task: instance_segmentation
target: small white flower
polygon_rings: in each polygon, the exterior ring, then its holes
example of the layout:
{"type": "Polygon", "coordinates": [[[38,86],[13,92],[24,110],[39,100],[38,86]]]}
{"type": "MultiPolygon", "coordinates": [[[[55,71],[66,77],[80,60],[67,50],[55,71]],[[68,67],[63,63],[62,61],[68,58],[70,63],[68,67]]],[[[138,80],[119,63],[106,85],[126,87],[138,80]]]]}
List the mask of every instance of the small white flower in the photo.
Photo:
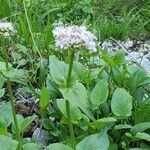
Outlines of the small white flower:
{"type": "Polygon", "coordinates": [[[16,32],[16,31],[12,23],[10,22],[0,22],[0,35],[1,35],[7,38],[8,37],[9,37],[15,34],[16,32]]]}
{"type": "Polygon", "coordinates": [[[83,46],[87,49],[92,51],[96,51],[96,38],[91,32],[87,30],[85,26],[75,26],[77,25],[70,26],[59,24],[61,25],[56,26],[54,30],[53,29],[53,34],[55,37],[56,42],[55,43],[56,47],[60,48],[61,49],[65,49],[71,47],[76,47],[74,48],[78,47],[83,46]]]}

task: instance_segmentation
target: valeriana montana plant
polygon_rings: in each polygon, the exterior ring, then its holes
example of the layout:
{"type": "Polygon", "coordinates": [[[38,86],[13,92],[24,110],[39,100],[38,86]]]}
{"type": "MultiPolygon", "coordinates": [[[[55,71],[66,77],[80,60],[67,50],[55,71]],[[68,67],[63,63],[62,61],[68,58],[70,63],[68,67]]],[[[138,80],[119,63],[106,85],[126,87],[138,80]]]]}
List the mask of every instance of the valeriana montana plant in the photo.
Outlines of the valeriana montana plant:
{"type": "MultiPolygon", "coordinates": [[[[2,40],[5,59],[6,67],[5,71],[9,74],[10,68],[9,57],[8,48],[9,44],[12,37],[13,36],[15,35],[16,31],[14,26],[13,23],[9,22],[0,22],[0,37],[2,37],[2,40]],[[8,46],[6,46],[7,44],[8,46]]],[[[6,76],[7,83],[7,87],[9,95],[9,99],[10,99],[11,106],[13,117],[14,124],[15,126],[17,139],[19,143],[18,146],[18,150],[21,150],[22,149],[21,138],[20,134],[19,127],[17,119],[15,105],[13,91],[10,77],[8,76],[10,75],[6,76]]]]}
{"type": "MultiPolygon", "coordinates": [[[[76,51],[75,50],[81,47],[82,47],[90,51],[95,52],[96,50],[96,38],[94,34],[93,35],[90,31],[89,32],[85,26],[80,26],[74,25],[70,26],[66,25],[59,25],[58,27],[57,25],[53,31],[53,34],[55,38],[55,46],[60,49],[66,49],[68,50],[69,64],[68,73],[67,75],[66,88],[68,88],[70,87],[72,71],[73,67],[73,63],[74,55],[76,51]]],[[[68,100],[66,98],[66,111],[68,123],[70,135],[72,141],[73,147],[74,150],[76,149],[76,144],[74,134],[74,132],[71,119],[70,104],[68,100]]]]}

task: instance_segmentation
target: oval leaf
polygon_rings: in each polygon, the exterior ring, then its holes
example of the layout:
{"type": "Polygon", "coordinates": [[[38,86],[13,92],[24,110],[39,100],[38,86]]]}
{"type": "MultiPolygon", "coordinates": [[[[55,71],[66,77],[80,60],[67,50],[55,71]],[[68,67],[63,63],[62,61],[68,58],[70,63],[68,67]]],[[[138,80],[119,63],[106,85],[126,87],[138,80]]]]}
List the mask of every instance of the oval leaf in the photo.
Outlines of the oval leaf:
{"type": "Polygon", "coordinates": [[[66,84],[68,69],[68,65],[64,63],[65,62],[59,60],[54,56],[50,56],[49,59],[49,63],[50,73],[52,77],[53,81],[59,85],[64,85],[66,84]]]}
{"type": "MultiPolygon", "coordinates": [[[[81,119],[82,115],[82,114],[78,107],[73,105],[70,103],[70,109],[71,117],[71,121],[75,124],[77,124],[80,119],[81,119]]],[[[60,110],[65,117],[67,118],[66,107],[66,101],[63,99],[57,99],[57,105],[60,110]]]]}
{"type": "Polygon", "coordinates": [[[40,99],[39,104],[40,102],[40,109],[42,118],[44,118],[46,115],[46,109],[49,103],[49,92],[48,91],[44,86],[41,91],[40,99]]]}
{"type": "Polygon", "coordinates": [[[35,143],[27,143],[23,145],[23,150],[32,150],[30,149],[35,150],[40,150],[39,145],[38,145],[35,143]]]}
{"type": "Polygon", "coordinates": [[[107,131],[105,130],[106,131],[102,131],[98,134],[94,134],[89,136],[85,138],[77,145],[76,149],[79,150],[108,150],[109,145],[108,134],[107,136],[107,131]]]}
{"type": "Polygon", "coordinates": [[[90,124],[94,127],[97,128],[105,127],[103,126],[112,124],[117,121],[116,119],[112,117],[107,117],[109,118],[105,118],[99,119],[90,124]]]}
{"type": "Polygon", "coordinates": [[[131,130],[132,135],[133,134],[137,134],[139,132],[143,132],[145,130],[150,129],[150,122],[144,122],[142,123],[136,124],[131,130]]]}
{"type": "Polygon", "coordinates": [[[83,84],[79,83],[75,83],[72,87],[66,88],[61,88],[59,89],[62,94],[64,98],[64,99],[68,100],[71,104],[80,108],[90,119],[94,120],[94,118],[89,109],[88,100],[87,92],[86,89],[83,84]]]}
{"type": "Polygon", "coordinates": [[[1,135],[0,136],[0,148],[2,148],[4,150],[11,150],[9,149],[13,150],[16,150],[18,145],[18,142],[8,137],[1,135]]]}
{"type": "Polygon", "coordinates": [[[132,128],[132,126],[127,124],[121,124],[117,125],[113,128],[118,130],[123,129],[128,129],[132,128]]]}
{"type": "Polygon", "coordinates": [[[134,137],[139,139],[149,141],[150,143],[150,135],[146,133],[142,132],[144,133],[138,132],[134,137]]]}
{"type": "Polygon", "coordinates": [[[8,103],[7,103],[2,106],[0,106],[0,116],[4,116],[3,117],[5,120],[8,127],[12,122],[13,120],[13,118],[11,106],[9,101],[8,103]]]}
{"type": "Polygon", "coordinates": [[[106,80],[102,79],[104,80],[100,80],[96,85],[93,90],[91,94],[91,99],[94,109],[98,109],[98,108],[100,105],[101,104],[105,102],[108,96],[109,92],[108,88],[108,84],[106,80]]]}
{"type": "Polygon", "coordinates": [[[113,94],[112,100],[111,103],[111,108],[113,113],[117,116],[121,118],[125,118],[131,115],[132,111],[131,113],[132,105],[132,98],[130,94],[124,89],[120,88],[117,88],[113,94]]]}
{"type": "Polygon", "coordinates": [[[73,66],[73,71],[76,79],[81,82],[83,83],[87,83],[89,80],[90,75],[90,71],[85,68],[87,67],[84,67],[81,63],[77,62],[75,62],[73,66]]]}

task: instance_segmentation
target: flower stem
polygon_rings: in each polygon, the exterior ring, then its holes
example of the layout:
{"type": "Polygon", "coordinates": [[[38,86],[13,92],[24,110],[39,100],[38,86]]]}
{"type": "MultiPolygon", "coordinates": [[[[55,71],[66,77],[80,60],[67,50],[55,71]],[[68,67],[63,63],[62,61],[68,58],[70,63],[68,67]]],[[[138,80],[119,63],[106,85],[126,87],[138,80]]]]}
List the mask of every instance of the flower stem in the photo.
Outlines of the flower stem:
{"type": "MultiPolygon", "coordinates": [[[[66,110],[68,123],[70,135],[73,147],[74,150],[76,150],[76,145],[74,133],[73,126],[71,120],[70,108],[70,104],[68,100],[66,100],[66,110]]],[[[73,49],[70,53],[69,57],[70,59],[69,67],[67,81],[67,85],[66,83],[67,88],[70,86],[71,76],[73,65],[73,60],[74,54],[73,49]]]]}
{"type": "Polygon", "coordinates": [[[73,147],[74,150],[76,150],[76,145],[74,133],[73,127],[71,121],[70,108],[70,104],[68,100],[66,100],[66,106],[67,116],[69,129],[71,140],[73,147]]]}
{"type": "MultiPolygon", "coordinates": [[[[22,145],[21,141],[19,128],[17,120],[15,108],[14,99],[12,87],[10,79],[10,77],[6,77],[7,81],[7,86],[10,99],[11,106],[13,117],[14,122],[16,130],[17,139],[19,143],[18,146],[18,150],[22,150],[22,145]]],[[[6,71],[9,71],[9,66],[8,61],[9,57],[7,51],[7,50],[4,45],[5,59],[6,67],[6,71]]]]}
{"type": "Polygon", "coordinates": [[[71,76],[73,65],[73,60],[74,54],[73,49],[70,53],[69,58],[70,58],[69,67],[67,79],[67,83],[66,84],[67,88],[70,86],[71,76]]]}
{"type": "Polygon", "coordinates": [[[21,141],[19,128],[17,119],[16,114],[14,100],[13,94],[12,87],[10,79],[11,78],[7,78],[7,85],[10,98],[11,105],[13,116],[13,118],[16,130],[17,139],[19,143],[18,146],[18,150],[22,150],[22,145],[21,141]]]}

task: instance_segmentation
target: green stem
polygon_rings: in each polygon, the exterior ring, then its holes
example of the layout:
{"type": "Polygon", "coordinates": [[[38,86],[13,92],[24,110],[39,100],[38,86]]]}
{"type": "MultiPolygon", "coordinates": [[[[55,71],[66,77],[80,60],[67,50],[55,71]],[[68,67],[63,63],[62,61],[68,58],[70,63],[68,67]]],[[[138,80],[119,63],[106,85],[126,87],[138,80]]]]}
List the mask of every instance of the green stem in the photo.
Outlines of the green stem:
{"type": "Polygon", "coordinates": [[[7,82],[8,90],[10,98],[11,105],[13,116],[13,118],[16,130],[17,139],[19,143],[18,146],[18,150],[22,150],[22,144],[20,134],[18,123],[16,115],[16,112],[15,107],[13,94],[12,87],[11,83],[10,78],[7,78],[7,82]]]}
{"type": "Polygon", "coordinates": [[[66,100],[66,106],[67,116],[69,129],[71,141],[73,146],[73,149],[76,150],[76,144],[75,139],[74,132],[71,120],[70,109],[70,104],[68,100],[66,100]]]}
{"type": "MultiPolygon", "coordinates": [[[[21,141],[19,128],[17,120],[15,108],[14,99],[12,87],[11,82],[9,77],[5,77],[7,78],[7,83],[8,91],[10,98],[11,106],[13,117],[14,122],[16,130],[17,139],[19,143],[18,146],[18,150],[22,150],[22,145],[21,141]]],[[[9,71],[9,66],[8,61],[9,57],[7,51],[7,50],[4,45],[5,58],[6,66],[6,70],[9,71]]]]}
{"type": "Polygon", "coordinates": [[[73,65],[73,61],[74,53],[72,49],[71,48],[72,52],[71,50],[69,57],[70,58],[69,67],[68,73],[66,86],[69,87],[70,86],[71,76],[73,65]]]}
{"type": "Polygon", "coordinates": [[[42,55],[41,54],[36,44],[32,30],[30,22],[28,15],[26,6],[25,1],[26,0],[23,0],[23,4],[25,13],[26,20],[28,25],[29,30],[32,40],[34,47],[39,55],[40,58],[42,63],[43,63],[42,55]]]}
{"type": "MultiPolygon", "coordinates": [[[[66,102],[66,107],[67,117],[69,129],[71,139],[73,147],[74,150],[76,150],[76,144],[75,139],[74,132],[71,120],[70,105],[69,101],[67,99],[66,102]]],[[[70,60],[68,73],[67,82],[66,84],[67,88],[70,86],[71,76],[73,65],[73,60],[74,54],[73,49],[70,53],[70,57],[69,55],[70,60]]]]}

